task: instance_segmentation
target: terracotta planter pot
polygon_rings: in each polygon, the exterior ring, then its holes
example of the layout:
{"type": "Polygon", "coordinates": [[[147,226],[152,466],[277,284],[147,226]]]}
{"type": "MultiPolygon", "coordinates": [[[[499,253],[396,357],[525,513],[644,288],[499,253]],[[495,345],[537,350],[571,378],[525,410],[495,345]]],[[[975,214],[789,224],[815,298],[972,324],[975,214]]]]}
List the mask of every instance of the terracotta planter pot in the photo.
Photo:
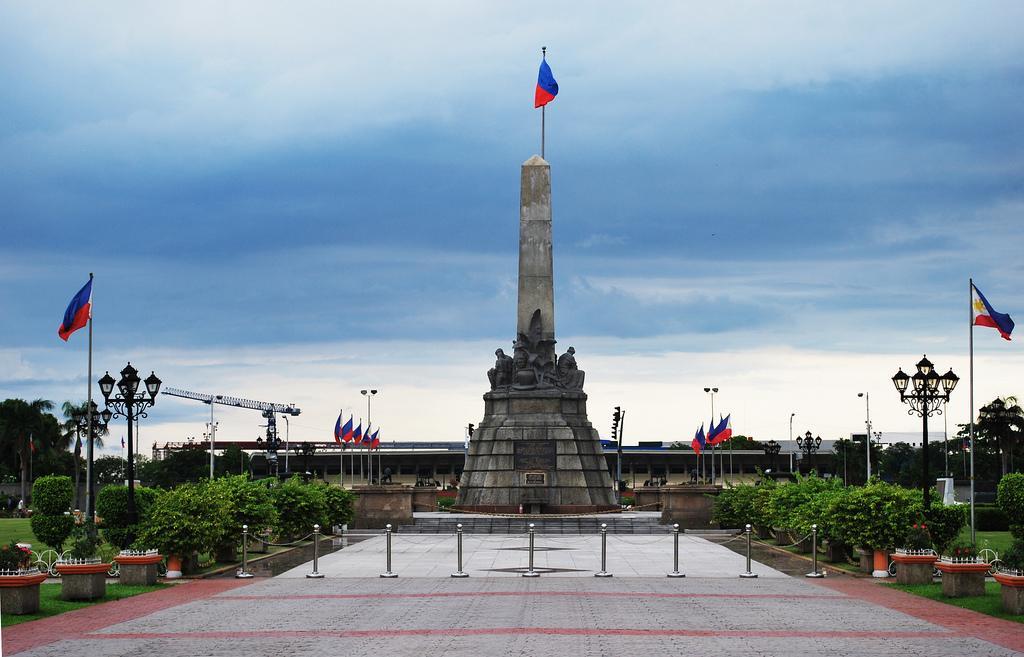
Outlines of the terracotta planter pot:
{"type": "MultiPolygon", "coordinates": [[[[902,554],[898,552],[891,555],[892,559],[896,564],[897,583],[907,585],[930,584],[933,580],[933,569],[938,557],[933,554],[902,554]]],[[[888,565],[884,566],[887,570],[888,565]]]]}
{"type": "Polygon", "coordinates": [[[833,563],[846,563],[849,553],[849,547],[841,543],[830,541],[828,541],[826,545],[826,559],[833,563]]]}
{"type": "Polygon", "coordinates": [[[934,566],[942,573],[942,587],[943,595],[947,597],[958,597],[981,596],[985,594],[985,578],[989,570],[989,566],[986,562],[972,563],[951,562],[939,560],[934,566]]]}
{"type": "Polygon", "coordinates": [[[1024,575],[1015,575],[999,572],[995,572],[994,579],[1001,584],[1001,597],[1002,607],[1005,612],[1019,615],[1024,614],[1024,575]]]}
{"type": "Polygon", "coordinates": [[[61,600],[91,600],[104,597],[106,592],[106,578],[110,567],[110,563],[93,563],[79,564],[58,562],[55,567],[61,576],[61,600]]]}
{"type": "Polygon", "coordinates": [[[876,578],[886,578],[889,576],[888,567],[889,555],[886,551],[875,549],[873,552],[873,565],[872,576],[876,578]]]}
{"type": "Polygon", "coordinates": [[[37,572],[18,575],[0,575],[0,605],[4,614],[21,615],[34,613],[39,610],[39,585],[48,578],[46,573],[37,572]]]}
{"type": "Polygon", "coordinates": [[[182,557],[176,554],[172,554],[167,557],[167,573],[166,577],[169,579],[182,578],[182,557]]]}
{"type": "Polygon", "coordinates": [[[860,567],[860,571],[866,573],[871,573],[873,570],[873,561],[874,551],[867,548],[857,548],[857,556],[859,559],[860,567]]]}
{"type": "Polygon", "coordinates": [[[155,584],[157,580],[157,565],[163,560],[163,556],[159,554],[147,554],[143,555],[119,555],[115,559],[120,569],[120,584],[134,586],[142,586],[155,584]]]}

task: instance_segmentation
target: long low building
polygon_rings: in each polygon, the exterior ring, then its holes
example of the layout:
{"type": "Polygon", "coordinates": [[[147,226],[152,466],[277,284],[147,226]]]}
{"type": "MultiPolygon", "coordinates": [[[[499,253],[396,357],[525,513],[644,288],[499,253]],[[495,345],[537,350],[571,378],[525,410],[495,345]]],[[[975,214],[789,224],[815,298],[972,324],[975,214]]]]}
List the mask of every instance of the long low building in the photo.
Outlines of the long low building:
{"type": "MultiPolygon", "coordinates": [[[[315,448],[311,455],[300,453],[302,443],[282,444],[275,458],[268,455],[264,445],[251,441],[218,441],[215,446],[218,452],[233,444],[250,454],[253,475],[259,476],[308,471],[329,481],[338,482],[340,472],[344,470],[343,480],[346,486],[362,484],[390,471],[392,483],[414,484],[426,482],[445,487],[455,485],[461,475],[465,462],[465,443],[460,441],[444,442],[389,442],[370,452],[365,449],[348,447],[343,450],[336,442],[305,443],[315,448]]],[[[711,479],[711,452],[706,451],[700,460],[690,447],[671,447],[672,443],[654,441],[621,448],[621,480],[630,488],[650,483],[684,483],[698,479],[711,479]]],[[[779,472],[806,472],[812,468],[829,475],[836,471],[832,449],[834,441],[822,441],[819,451],[808,460],[793,441],[779,441],[780,451],[776,456],[767,455],[764,450],[716,449],[714,456],[714,478],[752,479],[758,469],[779,472]]],[[[209,441],[191,441],[187,443],[172,443],[153,447],[153,459],[162,459],[172,451],[183,449],[209,450],[209,441]]],[[[609,470],[614,480],[619,464],[619,453],[612,441],[602,441],[609,470]]]]}

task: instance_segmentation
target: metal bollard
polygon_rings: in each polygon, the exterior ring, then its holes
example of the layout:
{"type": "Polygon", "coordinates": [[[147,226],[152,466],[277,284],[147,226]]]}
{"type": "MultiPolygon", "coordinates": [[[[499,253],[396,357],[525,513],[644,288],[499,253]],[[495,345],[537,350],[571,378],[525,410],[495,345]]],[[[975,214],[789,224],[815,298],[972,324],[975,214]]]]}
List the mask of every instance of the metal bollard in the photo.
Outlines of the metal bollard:
{"type": "Polygon", "coordinates": [[[741,578],[758,578],[757,574],[752,572],[751,567],[751,543],[752,527],[750,524],[746,524],[744,529],[746,536],[746,571],[738,576],[741,578]]]}
{"type": "Polygon", "coordinates": [[[595,573],[595,577],[599,577],[603,578],[612,577],[612,573],[606,571],[606,560],[607,552],[606,548],[607,530],[607,524],[602,522],[601,529],[601,568],[600,572],[595,573]]]}
{"type": "Polygon", "coordinates": [[[812,572],[805,575],[805,577],[812,578],[824,578],[824,573],[818,571],[817,554],[817,525],[813,523],[812,528],[812,572]]]}
{"type": "Polygon", "coordinates": [[[527,572],[522,573],[522,577],[539,577],[539,573],[534,570],[534,544],[535,538],[534,523],[530,523],[528,532],[529,536],[529,559],[527,572]]]}
{"type": "Polygon", "coordinates": [[[674,550],[673,571],[667,574],[667,577],[672,578],[681,578],[686,576],[679,571],[679,526],[676,522],[673,526],[674,550]]]}
{"type": "Polygon", "coordinates": [[[392,572],[392,524],[387,524],[385,529],[386,545],[386,571],[378,576],[381,578],[396,578],[398,577],[397,573],[392,572]]]}
{"type": "Polygon", "coordinates": [[[248,525],[243,525],[242,530],[242,564],[240,569],[236,573],[235,577],[243,579],[251,578],[255,577],[252,573],[248,571],[248,549],[247,545],[248,535],[248,525]]]}
{"type": "Polygon", "coordinates": [[[325,576],[318,571],[319,544],[320,542],[320,524],[314,524],[313,539],[313,571],[305,576],[308,578],[322,578],[325,576]]]}
{"type": "Polygon", "coordinates": [[[462,525],[460,522],[457,526],[456,536],[457,540],[457,571],[451,574],[452,578],[467,578],[469,574],[463,571],[463,532],[462,525]]]}

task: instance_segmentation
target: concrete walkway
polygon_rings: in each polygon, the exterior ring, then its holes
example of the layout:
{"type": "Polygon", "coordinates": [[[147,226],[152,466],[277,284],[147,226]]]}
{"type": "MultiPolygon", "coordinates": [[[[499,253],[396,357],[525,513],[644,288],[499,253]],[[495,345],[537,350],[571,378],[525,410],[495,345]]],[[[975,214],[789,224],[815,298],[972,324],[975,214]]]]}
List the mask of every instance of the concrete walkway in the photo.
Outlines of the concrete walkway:
{"type": "Polygon", "coordinates": [[[35,657],[156,655],[160,657],[384,655],[391,657],[529,655],[671,656],[780,655],[1007,657],[1024,648],[1024,625],[991,618],[892,590],[873,582],[845,577],[810,580],[788,577],[758,566],[761,578],[738,579],[738,555],[696,537],[682,537],[684,579],[665,578],[671,563],[671,542],[632,536],[609,551],[613,579],[594,578],[592,565],[598,560],[595,537],[539,537],[548,567],[561,569],[529,580],[507,570],[523,567],[523,536],[481,537],[467,550],[469,579],[450,579],[454,564],[433,564],[453,557],[448,536],[395,537],[394,570],[401,575],[397,580],[376,577],[383,568],[382,539],[374,538],[323,559],[324,579],[306,579],[310,564],[273,579],[198,581],[4,630],[4,653],[35,657]]]}

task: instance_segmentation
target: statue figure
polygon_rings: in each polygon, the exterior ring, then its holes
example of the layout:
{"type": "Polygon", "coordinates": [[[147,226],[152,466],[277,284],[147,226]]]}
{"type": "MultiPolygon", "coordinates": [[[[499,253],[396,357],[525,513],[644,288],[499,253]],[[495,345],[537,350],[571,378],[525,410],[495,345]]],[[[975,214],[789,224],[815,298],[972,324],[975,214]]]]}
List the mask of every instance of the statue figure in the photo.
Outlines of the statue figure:
{"type": "Polygon", "coordinates": [[[496,361],[494,367],[488,371],[488,376],[492,390],[507,387],[511,385],[513,381],[513,359],[505,354],[500,348],[495,351],[496,361]]]}
{"type": "Polygon", "coordinates": [[[558,358],[557,367],[557,373],[558,379],[562,387],[572,390],[582,390],[585,376],[585,372],[578,368],[575,357],[575,348],[570,346],[566,352],[558,358]]]}

